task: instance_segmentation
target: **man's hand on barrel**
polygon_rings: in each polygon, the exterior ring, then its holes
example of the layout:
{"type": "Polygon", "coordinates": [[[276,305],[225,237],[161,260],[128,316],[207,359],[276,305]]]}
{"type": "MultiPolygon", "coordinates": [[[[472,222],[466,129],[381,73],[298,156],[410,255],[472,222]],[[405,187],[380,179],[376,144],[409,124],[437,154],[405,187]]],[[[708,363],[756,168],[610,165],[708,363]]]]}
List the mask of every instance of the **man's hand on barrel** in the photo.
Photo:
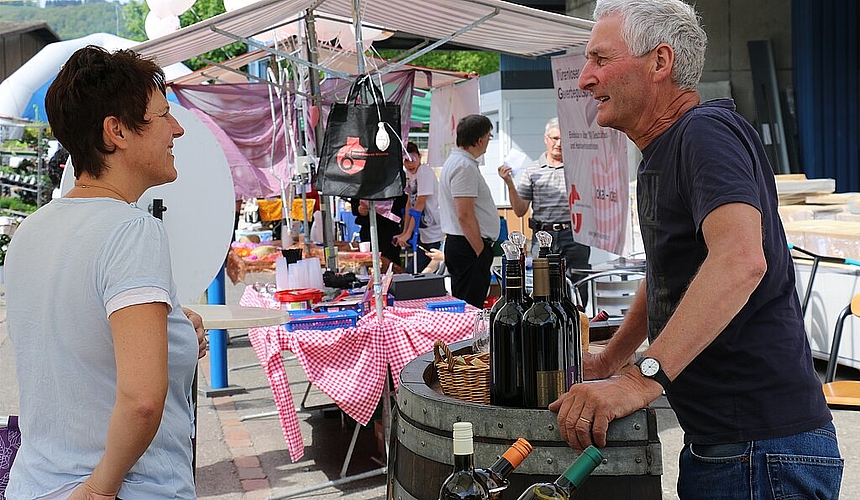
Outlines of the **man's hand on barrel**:
{"type": "Polygon", "coordinates": [[[627,370],[623,375],[604,380],[588,382],[573,385],[568,392],[549,405],[549,410],[558,413],[558,425],[563,439],[575,449],[581,451],[591,444],[602,448],[606,445],[607,432],[609,424],[614,419],[626,416],[639,409],[644,407],[662,393],[659,385],[642,377],[637,370],[627,370]]]}

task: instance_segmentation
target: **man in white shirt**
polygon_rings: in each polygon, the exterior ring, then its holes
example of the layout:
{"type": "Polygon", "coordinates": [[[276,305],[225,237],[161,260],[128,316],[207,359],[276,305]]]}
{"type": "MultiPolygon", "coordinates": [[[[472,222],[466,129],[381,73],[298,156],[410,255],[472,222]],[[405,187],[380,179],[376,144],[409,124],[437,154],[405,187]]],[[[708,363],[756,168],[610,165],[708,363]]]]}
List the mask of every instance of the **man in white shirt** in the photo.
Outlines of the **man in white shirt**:
{"type": "Polygon", "coordinates": [[[469,115],[459,121],[456,132],[456,148],[450,154],[443,167],[440,182],[440,204],[442,219],[442,231],[447,235],[444,249],[446,266],[452,278],[452,295],[482,309],[489,287],[491,266],[493,258],[492,245],[499,235],[500,219],[489,188],[478,167],[478,158],[484,154],[492,137],[492,124],[487,117],[480,115],[469,115]]]}

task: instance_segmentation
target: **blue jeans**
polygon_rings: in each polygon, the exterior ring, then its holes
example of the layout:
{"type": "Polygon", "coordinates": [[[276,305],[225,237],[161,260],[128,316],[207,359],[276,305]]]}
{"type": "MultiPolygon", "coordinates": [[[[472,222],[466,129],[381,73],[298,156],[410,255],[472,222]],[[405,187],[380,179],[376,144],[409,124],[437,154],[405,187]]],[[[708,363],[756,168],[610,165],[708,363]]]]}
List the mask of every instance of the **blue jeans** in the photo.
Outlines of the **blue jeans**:
{"type": "Polygon", "coordinates": [[[681,500],[695,499],[802,500],[810,499],[838,500],[844,462],[838,448],[835,428],[831,422],[820,428],[786,437],[738,443],[715,445],[686,444],[680,453],[679,464],[678,493],[681,500]]]}

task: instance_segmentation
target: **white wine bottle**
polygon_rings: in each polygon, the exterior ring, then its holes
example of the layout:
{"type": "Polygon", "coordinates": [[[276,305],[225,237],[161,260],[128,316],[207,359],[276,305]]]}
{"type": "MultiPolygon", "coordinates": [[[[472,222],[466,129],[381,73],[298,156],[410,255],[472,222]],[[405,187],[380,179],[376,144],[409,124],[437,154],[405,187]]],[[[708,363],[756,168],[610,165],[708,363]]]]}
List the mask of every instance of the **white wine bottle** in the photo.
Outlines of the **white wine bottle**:
{"type": "Polygon", "coordinates": [[[576,489],[580,487],[585,480],[603,460],[603,454],[593,446],[588,446],[565,472],[552,483],[538,483],[530,486],[519,496],[518,500],[568,500],[576,489]]]}
{"type": "Polygon", "coordinates": [[[454,470],[442,484],[439,494],[439,500],[489,500],[489,494],[486,488],[475,473],[473,455],[474,451],[472,423],[468,422],[455,422],[453,428],[454,470]]]}

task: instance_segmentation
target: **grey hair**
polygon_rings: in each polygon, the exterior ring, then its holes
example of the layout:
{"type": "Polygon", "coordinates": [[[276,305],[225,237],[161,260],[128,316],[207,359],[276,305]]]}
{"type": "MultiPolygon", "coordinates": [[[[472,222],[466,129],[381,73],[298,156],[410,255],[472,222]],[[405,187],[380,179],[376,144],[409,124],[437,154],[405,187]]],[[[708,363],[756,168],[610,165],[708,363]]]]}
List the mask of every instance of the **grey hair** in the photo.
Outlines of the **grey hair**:
{"type": "Polygon", "coordinates": [[[622,18],[621,36],[633,57],[642,56],[662,43],[670,45],[675,53],[672,75],[673,81],[683,90],[695,90],[702,75],[707,45],[707,35],[701,26],[699,17],[693,7],[680,0],[597,0],[593,16],[595,21],[613,14],[620,14],[622,18]]]}
{"type": "Polygon", "coordinates": [[[558,128],[560,129],[559,124],[558,117],[552,117],[547,123],[545,127],[545,135],[548,135],[551,129],[558,128]]]}

